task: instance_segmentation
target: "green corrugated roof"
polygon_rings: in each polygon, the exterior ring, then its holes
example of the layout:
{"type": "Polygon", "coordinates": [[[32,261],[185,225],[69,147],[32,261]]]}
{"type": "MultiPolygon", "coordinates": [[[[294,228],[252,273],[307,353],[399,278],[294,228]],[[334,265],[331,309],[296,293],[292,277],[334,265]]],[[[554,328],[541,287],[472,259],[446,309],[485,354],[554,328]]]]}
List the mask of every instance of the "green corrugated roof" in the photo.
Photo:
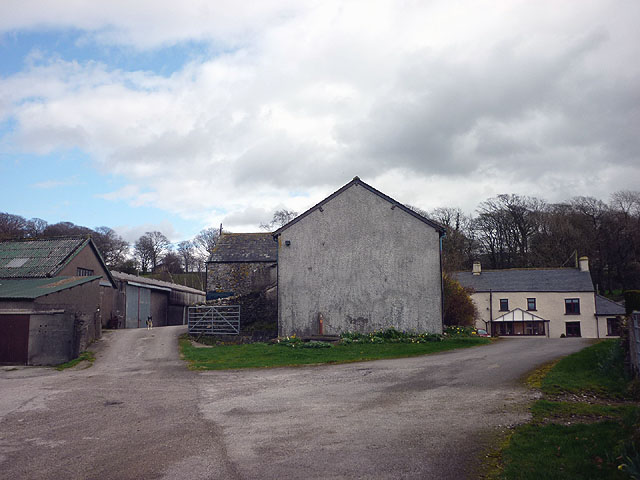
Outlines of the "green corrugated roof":
{"type": "Polygon", "coordinates": [[[41,278],[53,276],[90,240],[88,238],[63,238],[8,241],[0,242],[0,278],[41,278]]]}
{"type": "Polygon", "coordinates": [[[76,277],[78,276],[66,277],[47,278],[13,279],[0,279],[0,299],[33,299],[100,279],[100,276],[76,277]]]}

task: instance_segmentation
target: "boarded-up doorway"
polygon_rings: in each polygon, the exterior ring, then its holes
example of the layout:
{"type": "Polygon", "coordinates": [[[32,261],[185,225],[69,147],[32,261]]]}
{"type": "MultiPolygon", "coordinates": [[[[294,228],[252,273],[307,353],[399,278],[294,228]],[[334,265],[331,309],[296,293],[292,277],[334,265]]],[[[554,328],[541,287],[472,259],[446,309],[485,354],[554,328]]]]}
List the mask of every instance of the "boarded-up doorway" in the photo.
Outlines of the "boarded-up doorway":
{"type": "Polygon", "coordinates": [[[30,315],[24,314],[0,314],[0,363],[21,364],[28,364],[29,325],[30,315]]]}

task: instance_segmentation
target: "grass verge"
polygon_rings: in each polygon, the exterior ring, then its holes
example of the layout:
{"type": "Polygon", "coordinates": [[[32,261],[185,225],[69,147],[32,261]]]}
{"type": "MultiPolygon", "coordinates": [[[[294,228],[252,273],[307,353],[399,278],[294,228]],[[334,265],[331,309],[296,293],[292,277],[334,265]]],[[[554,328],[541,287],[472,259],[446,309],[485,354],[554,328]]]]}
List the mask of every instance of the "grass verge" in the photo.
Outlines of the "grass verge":
{"type": "Polygon", "coordinates": [[[65,363],[56,366],[55,369],[61,371],[70,368],[74,367],[81,362],[84,361],[90,362],[87,368],[93,365],[93,363],[95,360],[95,354],[90,351],[82,351],[79,356],[65,363]]]}
{"type": "Polygon", "coordinates": [[[189,363],[189,368],[196,370],[209,370],[274,367],[320,364],[332,364],[416,356],[491,343],[487,338],[452,338],[436,342],[416,343],[363,343],[339,344],[329,348],[302,348],[298,349],[276,344],[259,343],[236,345],[219,345],[212,348],[195,348],[187,337],[180,338],[180,347],[182,355],[189,363]]]}
{"type": "Polygon", "coordinates": [[[629,379],[625,376],[624,365],[624,354],[616,340],[606,340],[561,359],[548,373],[541,381],[541,390],[547,394],[576,393],[574,394],[588,393],[611,398],[624,398],[628,396],[629,379]]]}
{"type": "Polygon", "coordinates": [[[490,478],[513,479],[619,479],[640,478],[640,456],[636,447],[640,440],[640,408],[637,403],[630,401],[630,381],[624,374],[622,352],[618,341],[610,340],[596,344],[535,372],[526,382],[530,385],[538,385],[542,392],[553,399],[570,397],[573,401],[557,401],[544,398],[537,401],[531,406],[532,420],[529,424],[515,428],[499,452],[498,469],[492,468],[490,478]]]}

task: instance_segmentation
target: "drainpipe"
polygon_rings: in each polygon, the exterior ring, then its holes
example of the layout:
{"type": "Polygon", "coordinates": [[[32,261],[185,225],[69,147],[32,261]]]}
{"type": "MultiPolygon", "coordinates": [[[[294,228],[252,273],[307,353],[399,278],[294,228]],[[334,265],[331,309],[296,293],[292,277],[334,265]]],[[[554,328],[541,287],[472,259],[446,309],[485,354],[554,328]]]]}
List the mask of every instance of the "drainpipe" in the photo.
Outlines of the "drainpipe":
{"type": "Polygon", "coordinates": [[[443,243],[443,239],[446,235],[446,231],[441,231],[439,238],[439,259],[441,286],[441,319],[442,331],[444,332],[445,328],[444,323],[444,317],[445,313],[444,308],[444,291],[443,268],[442,261],[443,243]]]}
{"type": "MultiPolygon", "coordinates": [[[[490,317],[489,324],[490,322],[492,326],[493,324],[492,303],[492,289],[489,290],[490,298],[490,308],[489,306],[490,313],[490,317]]],[[[490,332],[487,332],[491,335],[493,334],[490,332]]],[[[487,330],[488,331],[488,327],[487,330]]]]}

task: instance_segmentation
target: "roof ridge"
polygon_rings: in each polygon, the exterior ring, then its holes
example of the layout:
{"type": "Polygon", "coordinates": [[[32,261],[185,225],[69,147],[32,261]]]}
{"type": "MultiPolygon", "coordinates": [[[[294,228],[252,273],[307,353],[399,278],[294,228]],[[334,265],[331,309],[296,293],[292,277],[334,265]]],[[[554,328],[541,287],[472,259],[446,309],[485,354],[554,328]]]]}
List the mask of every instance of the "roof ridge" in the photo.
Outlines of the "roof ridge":
{"type": "Polygon", "coordinates": [[[446,230],[442,225],[412,210],[405,205],[373,187],[360,179],[357,175],[352,180],[322,200],[299,215],[286,224],[282,226],[272,233],[274,238],[280,235],[285,229],[301,220],[339,195],[349,188],[354,185],[360,185],[367,190],[393,205],[393,208],[397,207],[419,220],[435,229],[441,236],[445,234],[446,230]]]}
{"type": "Polygon", "coordinates": [[[43,237],[25,238],[3,239],[0,242],[1,243],[7,243],[30,242],[53,241],[56,240],[84,240],[88,239],[90,235],[64,235],[60,236],[43,237]]]}

